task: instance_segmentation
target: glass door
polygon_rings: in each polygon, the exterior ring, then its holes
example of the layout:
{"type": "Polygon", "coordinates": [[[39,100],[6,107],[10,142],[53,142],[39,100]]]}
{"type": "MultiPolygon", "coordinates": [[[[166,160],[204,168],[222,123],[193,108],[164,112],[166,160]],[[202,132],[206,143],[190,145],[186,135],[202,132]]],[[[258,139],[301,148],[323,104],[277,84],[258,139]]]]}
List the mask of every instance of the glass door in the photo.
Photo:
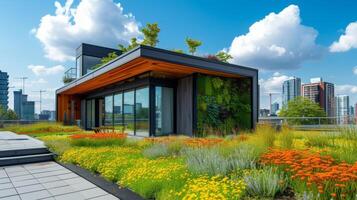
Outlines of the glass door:
{"type": "Polygon", "coordinates": [[[164,87],[156,86],[155,89],[155,136],[158,136],[172,134],[174,130],[174,98],[174,92],[173,88],[164,87]]]}

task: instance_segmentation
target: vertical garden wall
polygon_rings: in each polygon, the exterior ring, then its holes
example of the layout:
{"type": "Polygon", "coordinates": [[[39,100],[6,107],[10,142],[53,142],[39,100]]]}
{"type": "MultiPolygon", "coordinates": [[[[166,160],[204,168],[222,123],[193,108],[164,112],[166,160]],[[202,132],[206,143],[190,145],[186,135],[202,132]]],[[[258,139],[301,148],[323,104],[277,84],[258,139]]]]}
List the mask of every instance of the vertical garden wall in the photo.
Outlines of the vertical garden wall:
{"type": "Polygon", "coordinates": [[[223,135],[231,134],[240,130],[251,129],[252,124],[251,95],[251,80],[248,78],[227,78],[205,75],[199,74],[197,78],[197,136],[205,136],[210,134],[223,135]]]}

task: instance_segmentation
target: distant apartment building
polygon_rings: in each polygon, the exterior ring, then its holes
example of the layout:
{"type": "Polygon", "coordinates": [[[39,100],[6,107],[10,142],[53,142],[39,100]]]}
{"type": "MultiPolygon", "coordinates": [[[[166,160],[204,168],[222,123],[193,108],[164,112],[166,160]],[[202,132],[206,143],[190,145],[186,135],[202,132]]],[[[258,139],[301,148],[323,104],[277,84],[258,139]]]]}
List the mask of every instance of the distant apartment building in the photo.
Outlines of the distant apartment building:
{"type": "Polygon", "coordinates": [[[272,104],[271,113],[271,115],[277,115],[277,111],[279,110],[279,103],[276,102],[272,104]]]}
{"type": "Polygon", "coordinates": [[[354,116],[355,124],[357,124],[357,103],[355,103],[354,108],[354,116]]]}
{"type": "Polygon", "coordinates": [[[270,110],[268,109],[260,109],[259,112],[259,117],[268,117],[270,113],[270,110]]]}
{"type": "Polygon", "coordinates": [[[356,107],[352,106],[350,102],[351,107],[350,105],[349,109],[350,107],[349,112],[349,119],[350,123],[354,123],[355,122],[354,117],[355,119],[355,108],[356,107]]]}
{"type": "Polygon", "coordinates": [[[54,121],[55,119],[55,111],[46,110],[42,110],[40,115],[39,116],[39,120],[45,120],[54,121]]]}
{"type": "Polygon", "coordinates": [[[284,81],[282,88],[282,104],[283,106],[287,104],[288,102],[289,101],[297,97],[297,96],[301,96],[301,79],[296,77],[295,77],[294,78],[284,81]]]}
{"type": "Polygon", "coordinates": [[[33,101],[28,101],[28,95],[22,93],[22,90],[18,90],[20,91],[14,91],[14,110],[18,117],[22,120],[34,120],[35,118],[35,102],[33,101]]]}
{"type": "Polygon", "coordinates": [[[8,82],[9,77],[7,73],[0,70],[0,105],[6,109],[7,111],[8,107],[8,82]]]}
{"type": "Polygon", "coordinates": [[[335,110],[335,105],[334,84],[326,82],[323,81],[322,78],[314,78],[310,80],[310,83],[304,84],[302,86],[302,96],[309,99],[314,102],[320,105],[320,106],[326,113],[328,117],[332,117],[336,115],[335,110]]]}
{"type": "Polygon", "coordinates": [[[336,98],[335,103],[336,101],[336,111],[337,123],[340,124],[348,124],[349,122],[349,114],[350,110],[349,101],[349,96],[345,95],[337,95],[336,98]]]}

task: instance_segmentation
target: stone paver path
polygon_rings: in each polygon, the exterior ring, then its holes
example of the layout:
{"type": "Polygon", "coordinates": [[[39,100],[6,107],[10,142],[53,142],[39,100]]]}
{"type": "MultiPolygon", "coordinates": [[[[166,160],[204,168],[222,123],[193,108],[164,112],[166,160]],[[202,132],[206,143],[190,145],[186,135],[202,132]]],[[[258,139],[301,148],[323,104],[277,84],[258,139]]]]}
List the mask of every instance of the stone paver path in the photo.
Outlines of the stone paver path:
{"type": "Polygon", "coordinates": [[[117,198],[69,170],[54,162],[50,161],[51,162],[44,162],[20,165],[0,167],[0,200],[33,200],[37,199],[70,200],[82,200],[86,199],[99,200],[113,200],[117,198]]]}
{"type": "Polygon", "coordinates": [[[0,131],[0,151],[17,150],[27,149],[40,148],[46,148],[43,142],[35,139],[26,135],[19,135],[12,132],[6,131],[0,131]]]}

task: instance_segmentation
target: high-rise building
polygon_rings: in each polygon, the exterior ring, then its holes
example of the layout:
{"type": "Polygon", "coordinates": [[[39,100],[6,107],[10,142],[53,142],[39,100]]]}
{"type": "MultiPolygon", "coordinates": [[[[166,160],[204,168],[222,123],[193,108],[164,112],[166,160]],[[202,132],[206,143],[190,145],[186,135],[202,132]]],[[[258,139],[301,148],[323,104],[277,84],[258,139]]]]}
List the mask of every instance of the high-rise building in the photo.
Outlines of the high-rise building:
{"type": "Polygon", "coordinates": [[[325,111],[328,117],[332,117],[335,116],[335,105],[334,100],[335,102],[334,88],[334,84],[326,82],[323,82],[321,78],[312,78],[310,82],[312,83],[304,84],[302,86],[302,96],[309,99],[314,102],[319,104],[321,108],[325,111]]]}
{"type": "Polygon", "coordinates": [[[277,111],[279,110],[279,103],[275,102],[272,104],[271,114],[273,115],[277,115],[277,111]]]}
{"type": "Polygon", "coordinates": [[[349,102],[349,96],[345,95],[337,95],[336,98],[336,111],[337,123],[342,124],[348,124],[349,120],[349,113],[350,109],[349,102]]]}
{"type": "Polygon", "coordinates": [[[349,121],[352,123],[354,123],[355,109],[355,107],[351,105],[351,104],[350,102],[351,107],[350,105],[349,114],[349,121]]]}
{"type": "Polygon", "coordinates": [[[23,120],[34,120],[35,116],[35,102],[33,101],[28,101],[27,97],[28,97],[27,95],[22,93],[22,90],[18,90],[20,91],[14,91],[14,110],[18,117],[23,120]]]}
{"type": "Polygon", "coordinates": [[[282,104],[283,106],[287,104],[288,102],[289,101],[297,97],[297,96],[301,96],[301,79],[296,77],[295,77],[294,78],[284,81],[282,88],[282,104]]]}
{"type": "Polygon", "coordinates": [[[0,106],[2,106],[6,111],[8,108],[8,79],[9,77],[7,73],[0,70],[0,106]]]}

